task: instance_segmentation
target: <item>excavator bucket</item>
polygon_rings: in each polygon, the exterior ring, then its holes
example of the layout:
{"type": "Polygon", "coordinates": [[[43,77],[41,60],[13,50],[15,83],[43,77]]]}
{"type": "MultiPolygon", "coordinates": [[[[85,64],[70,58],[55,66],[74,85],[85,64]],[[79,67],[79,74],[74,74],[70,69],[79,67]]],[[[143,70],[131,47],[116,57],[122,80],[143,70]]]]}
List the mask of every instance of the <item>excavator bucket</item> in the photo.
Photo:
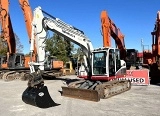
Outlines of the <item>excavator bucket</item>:
{"type": "Polygon", "coordinates": [[[43,87],[39,89],[40,88],[35,88],[29,87],[23,92],[22,97],[23,102],[27,103],[28,104],[36,106],[42,108],[47,108],[59,105],[60,104],[55,103],[50,96],[48,90],[46,86],[43,86],[43,87]]]}
{"type": "Polygon", "coordinates": [[[100,99],[98,92],[95,90],[83,89],[79,88],[67,87],[62,87],[62,96],[70,97],[75,98],[82,99],[86,100],[93,101],[97,102],[101,100],[100,99]]]}

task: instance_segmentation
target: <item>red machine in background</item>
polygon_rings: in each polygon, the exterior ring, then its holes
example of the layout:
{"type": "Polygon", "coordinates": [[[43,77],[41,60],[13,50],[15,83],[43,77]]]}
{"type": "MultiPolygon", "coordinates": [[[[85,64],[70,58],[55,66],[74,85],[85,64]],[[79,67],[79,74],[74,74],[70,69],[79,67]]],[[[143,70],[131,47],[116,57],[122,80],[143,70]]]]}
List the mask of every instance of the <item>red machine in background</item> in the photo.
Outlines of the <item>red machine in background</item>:
{"type": "Polygon", "coordinates": [[[149,80],[149,74],[148,70],[145,69],[141,70],[135,70],[140,68],[139,67],[142,63],[140,62],[141,58],[139,57],[141,57],[137,50],[133,49],[127,49],[125,48],[124,35],[123,35],[118,27],[116,27],[115,23],[110,19],[106,11],[102,11],[101,14],[101,23],[103,38],[103,47],[111,47],[111,36],[115,41],[116,45],[120,51],[120,58],[123,60],[125,60],[128,71],[127,69],[127,79],[131,80],[132,85],[133,84],[140,85],[148,85],[150,83],[149,80]],[[131,66],[135,66],[136,68],[132,69],[131,70],[131,66]]]}
{"type": "Polygon", "coordinates": [[[159,46],[160,40],[160,11],[158,11],[157,14],[157,16],[154,29],[152,33],[151,31],[152,37],[152,63],[157,63],[158,67],[160,66],[160,44],[159,46]]]}
{"type": "Polygon", "coordinates": [[[160,43],[159,45],[160,41],[160,11],[158,11],[157,14],[155,23],[153,31],[151,32],[152,38],[152,51],[149,50],[149,48],[147,49],[146,50],[143,45],[143,49],[143,67],[147,67],[149,70],[149,74],[151,81],[151,83],[156,83],[160,82],[160,77],[159,79],[160,75],[160,43]]]}
{"type": "Polygon", "coordinates": [[[148,58],[148,63],[150,70],[150,72],[151,82],[154,83],[160,82],[160,77],[159,79],[160,75],[160,43],[159,45],[160,41],[160,11],[158,11],[157,14],[155,25],[153,32],[151,32],[152,38],[152,54],[150,54],[150,58],[148,58]]]}

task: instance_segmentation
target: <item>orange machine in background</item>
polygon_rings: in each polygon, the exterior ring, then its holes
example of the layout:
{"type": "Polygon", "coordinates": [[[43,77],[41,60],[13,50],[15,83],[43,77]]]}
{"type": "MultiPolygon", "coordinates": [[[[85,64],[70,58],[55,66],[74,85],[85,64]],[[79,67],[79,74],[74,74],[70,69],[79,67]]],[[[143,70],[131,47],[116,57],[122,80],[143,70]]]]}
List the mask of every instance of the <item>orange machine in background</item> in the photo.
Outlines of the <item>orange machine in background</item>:
{"type": "MultiPolygon", "coordinates": [[[[20,53],[17,53],[16,50],[16,40],[12,26],[12,25],[9,13],[9,1],[7,0],[0,0],[0,16],[1,32],[1,39],[3,39],[3,41],[7,43],[8,50],[6,56],[2,55],[1,57],[0,55],[1,62],[0,62],[1,64],[0,66],[3,70],[4,68],[11,69],[25,68],[26,67],[25,63],[26,65],[28,61],[27,58],[26,60],[24,54],[20,53]]],[[[27,67],[29,68],[28,65],[27,67]]]]}
{"type": "Polygon", "coordinates": [[[103,47],[111,47],[111,36],[115,41],[116,45],[120,50],[120,55],[121,59],[125,60],[126,54],[126,50],[124,40],[124,36],[121,32],[119,28],[117,28],[113,21],[110,19],[106,11],[102,11],[101,14],[101,23],[103,38],[103,47]]]}
{"type": "MultiPolygon", "coordinates": [[[[7,73],[6,76],[1,77],[5,80],[11,80],[15,79],[15,76],[7,76],[10,74],[14,74],[14,73],[18,74],[20,72],[25,72],[25,71],[29,72],[29,67],[28,63],[30,60],[35,61],[36,59],[36,51],[35,49],[34,54],[31,54],[32,58],[30,57],[31,56],[26,56],[22,53],[17,53],[16,48],[16,40],[13,29],[11,19],[9,13],[9,0],[0,0],[0,16],[1,32],[1,39],[7,44],[8,50],[6,55],[0,55],[0,68],[2,71],[3,72],[7,73]],[[8,78],[9,77],[11,78],[8,78]]],[[[20,5],[23,12],[24,17],[27,31],[28,33],[29,39],[29,43],[31,40],[31,31],[32,29],[31,24],[33,16],[32,15],[32,11],[29,4],[28,0],[19,0],[20,5]]],[[[49,59],[52,61],[47,60],[46,67],[44,67],[48,70],[55,69],[57,70],[58,68],[59,70],[63,68],[63,61],[56,61],[52,59],[49,59]]]]}

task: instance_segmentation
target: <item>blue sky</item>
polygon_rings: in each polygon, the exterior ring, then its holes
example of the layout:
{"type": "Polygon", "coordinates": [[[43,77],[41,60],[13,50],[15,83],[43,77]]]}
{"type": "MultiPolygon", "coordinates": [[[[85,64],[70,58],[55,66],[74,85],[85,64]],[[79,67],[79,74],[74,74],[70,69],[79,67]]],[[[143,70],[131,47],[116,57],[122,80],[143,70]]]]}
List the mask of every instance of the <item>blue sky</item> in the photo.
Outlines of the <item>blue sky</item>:
{"type": "MultiPolygon", "coordinates": [[[[102,37],[100,32],[101,28],[100,19],[100,14],[102,10],[106,10],[107,11],[109,16],[125,36],[125,42],[126,48],[134,48],[140,51],[141,51],[141,40],[143,37],[144,44],[149,46],[150,49],[151,47],[152,42],[151,31],[154,31],[153,30],[156,19],[157,11],[160,10],[160,0],[78,0],[66,0],[68,1],[60,0],[29,0],[32,10],[38,6],[41,6],[43,10],[47,12],[53,16],[59,18],[65,22],[74,26],[83,31],[92,42],[94,48],[101,47],[102,47],[103,43],[102,42],[102,37]]],[[[23,13],[22,13],[18,0],[10,0],[10,14],[14,31],[18,36],[20,40],[24,47],[24,53],[29,53],[29,48],[30,46],[28,37],[24,21],[23,13]]],[[[115,43],[114,42],[112,38],[112,42],[113,48],[115,43]]]]}

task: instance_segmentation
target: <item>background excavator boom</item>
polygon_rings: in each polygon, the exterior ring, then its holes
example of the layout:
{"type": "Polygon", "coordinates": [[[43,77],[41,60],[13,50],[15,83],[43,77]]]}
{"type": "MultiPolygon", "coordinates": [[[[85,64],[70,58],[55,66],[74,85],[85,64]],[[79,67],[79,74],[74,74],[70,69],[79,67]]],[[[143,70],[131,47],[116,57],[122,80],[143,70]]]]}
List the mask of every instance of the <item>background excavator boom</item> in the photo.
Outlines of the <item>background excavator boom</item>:
{"type": "Polygon", "coordinates": [[[29,38],[29,42],[31,38],[32,25],[31,25],[33,17],[31,8],[29,4],[28,0],[19,0],[19,2],[21,9],[22,9],[25,21],[27,31],[29,38]]]}
{"type": "Polygon", "coordinates": [[[2,38],[7,42],[8,48],[8,55],[11,54],[16,53],[16,40],[14,35],[14,31],[13,30],[11,21],[9,13],[9,1],[7,0],[0,0],[0,16],[1,30],[2,30],[1,33],[1,38],[2,38]]]}
{"type": "MultiPolygon", "coordinates": [[[[29,42],[31,42],[31,38],[32,28],[32,21],[33,19],[32,10],[29,4],[29,1],[27,0],[19,0],[19,3],[22,10],[25,22],[28,36],[29,38],[29,42]]],[[[33,59],[31,60],[35,59],[35,54],[36,56],[37,52],[35,45],[34,47],[35,51],[34,49],[33,59]]]]}
{"type": "Polygon", "coordinates": [[[121,32],[119,28],[117,28],[115,24],[109,17],[106,11],[102,11],[101,14],[101,23],[103,38],[103,47],[111,47],[111,37],[115,40],[116,46],[120,49],[120,53],[121,55],[120,54],[121,59],[125,60],[126,54],[126,52],[124,40],[124,36],[121,32]]]}

